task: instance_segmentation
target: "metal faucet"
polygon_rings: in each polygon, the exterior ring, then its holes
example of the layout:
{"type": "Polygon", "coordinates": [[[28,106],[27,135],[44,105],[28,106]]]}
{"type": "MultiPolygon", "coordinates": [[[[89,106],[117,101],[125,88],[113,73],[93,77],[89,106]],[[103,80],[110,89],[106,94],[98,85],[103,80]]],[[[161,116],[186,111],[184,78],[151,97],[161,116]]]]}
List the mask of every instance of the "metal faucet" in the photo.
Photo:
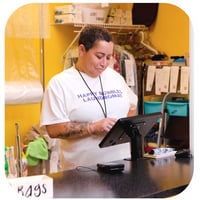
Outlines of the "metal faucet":
{"type": "MultiPolygon", "coordinates": [[[[157,148],[159,148],[161,145],[161,137],[163,134],[163,137],[166,129],[167,123],[167,118],[166,103],[167,101],[169,96],[177,94],[177,93],[168,92],[168,94],[167,92],[163,98],[161,111],[162,115],[162,117],[160,119],[158,134],[157,144],[157,148]]],[[[166,145],[165,142],[164,140],[164,145],[166,145]]]]}

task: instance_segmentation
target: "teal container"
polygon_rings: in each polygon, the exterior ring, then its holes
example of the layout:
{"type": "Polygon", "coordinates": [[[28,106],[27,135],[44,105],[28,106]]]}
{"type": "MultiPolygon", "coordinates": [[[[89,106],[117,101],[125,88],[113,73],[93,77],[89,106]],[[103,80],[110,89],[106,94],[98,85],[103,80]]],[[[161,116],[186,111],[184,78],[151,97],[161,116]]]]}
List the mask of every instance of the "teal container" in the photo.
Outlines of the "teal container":
{"type": "Polygon", "coordinates": [[[144,104],[144,114],[149,114],[159,112],[161,112],[162,106],[162,102],[154,101],[145,101],[144,104]]]}
{"type": "Polygon", "coordinates": [[[168,101],[167,103],[166,101],[166,108],[168,112],[169,116],[188,116],[189,114],[189,102],[173,102],[168,101]]]}
{"type": "MultiPolygon", "coordinates": [[[[167,109],[169,117],[170,116],[188,116],[189,114],[189,102],[187,101],[177,101],[179,102],[172,101],[168,101],[166,102],[166,106],[165,108],[167,109]]],[[[156,101],[158,102],[152,101],[145,101],[144,104],[144,114],[148,114],[157,112],[161,112],[162,110],[162,102],[156,101]]]]}

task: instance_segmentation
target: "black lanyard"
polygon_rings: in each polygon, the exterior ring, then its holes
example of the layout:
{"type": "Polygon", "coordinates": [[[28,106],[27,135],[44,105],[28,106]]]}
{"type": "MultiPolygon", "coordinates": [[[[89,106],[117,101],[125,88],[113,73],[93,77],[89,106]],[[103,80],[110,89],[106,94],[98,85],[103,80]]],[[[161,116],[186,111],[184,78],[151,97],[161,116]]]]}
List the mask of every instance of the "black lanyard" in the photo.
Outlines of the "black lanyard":
{"type": "Polygon", "coordinates": [[[102,76],[99,76],[100,86],[101,84],[101,89],[103,97],[104,105],[104,109],[103,107],[98,99],[94,93],[89,86],[79,70],[77,68],[77,70],[79,73],[83,81],[89,90],[95,98],[98,103],[100,106],[102,110],[103,114],[106,119],[107,115],[107,111],[105,98],[103,88],[101,77],[102,76]]]}

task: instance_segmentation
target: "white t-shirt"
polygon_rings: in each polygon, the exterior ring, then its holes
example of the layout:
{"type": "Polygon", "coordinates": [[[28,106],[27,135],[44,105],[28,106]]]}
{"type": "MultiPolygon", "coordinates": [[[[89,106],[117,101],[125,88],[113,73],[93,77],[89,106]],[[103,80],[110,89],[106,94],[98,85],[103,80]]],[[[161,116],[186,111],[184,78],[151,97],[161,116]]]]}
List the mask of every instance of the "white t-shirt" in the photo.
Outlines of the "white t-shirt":
{"type": "MultiPolygon", "coordinates": [[[[103,112],[99,104],[84,82],[77,70],[73,66],[56,75],[50,80],[44,94],[41,115],[41,126],[71,121],[84,122],[90,122],[99,120],[104,118],[103,112]]],[[[130,157],[130,143],[103,148],[98,146],[104,135],[102,136],[94,135],[78,139],[60,139],[60,158],[62,169],[71,169],[80,166],[86,166],[93,165],[99,162],[106,162],[130,157]]],[[[138,98],[127,85],[124,79],[120,74],[109,67],[107,67],[105,71],[101,74],[101,78],[107,111],[107,116],[119,119],[119,118],[126,117],[129,109],[136,109],[138,98]]],[[[91,90],[96,96],[104,109],[105,109],[100,81],[99,77],[95,78],[89,77],[86,73],[81,73],[91,90]]]]}

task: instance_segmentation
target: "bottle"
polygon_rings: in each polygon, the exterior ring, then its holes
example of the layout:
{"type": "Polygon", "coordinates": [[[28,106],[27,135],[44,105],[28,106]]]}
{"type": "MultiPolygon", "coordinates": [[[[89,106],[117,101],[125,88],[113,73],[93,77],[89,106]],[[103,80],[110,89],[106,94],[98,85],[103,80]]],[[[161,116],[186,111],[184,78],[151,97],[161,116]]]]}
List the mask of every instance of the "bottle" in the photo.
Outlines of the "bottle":
{"type": "Polygon", "coordinates": [[[8,177],[11,178],[17,177],[17,171],[15,158],[14,153],[14,146],[9,146],[11,147],[8,147],[7,155],[8,155],[7,159],[8,159],[9,172],[8,177]]]}
{"type": "Polygon", "coordinates": [[[8,149],[6,145],[4,149],[5,153],[5,173],[6,177],[8,177],[9,171],[9,169],[7,157],[7,151],[8,149]]]}
{"type": "Polygon", "coordinates": [[[174,148],[154,148],[156,149],[152,149],[149,153],[149,154],[158,155],[171,152],[174,151],[174,148]]]}
{"type": "Polygon", "coordinates": [[[26,156],[24,152],[22,150],[22,176],[25,177],[23,176],[28,176],[28,164],[26,156]]]}

